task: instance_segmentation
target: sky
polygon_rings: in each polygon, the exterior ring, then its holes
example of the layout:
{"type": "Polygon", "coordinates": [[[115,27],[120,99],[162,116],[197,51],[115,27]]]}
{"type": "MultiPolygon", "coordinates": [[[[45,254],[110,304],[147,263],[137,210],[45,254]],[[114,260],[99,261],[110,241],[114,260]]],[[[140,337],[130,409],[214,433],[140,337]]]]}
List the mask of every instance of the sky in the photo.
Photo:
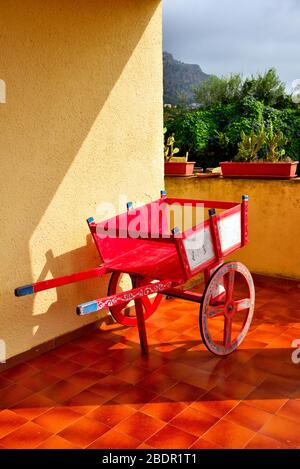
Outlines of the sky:
{"type": "Polygon", "coordinates": [[[164,22],[163,31],[164,50],[172,53],[176,59],[189,63],[198,63],[205,73],[214,74],[218,76],[239,72],[245,76],[249,76],[258,72],[262,73],[270,67],[275,67],[282,81],[286,83],[286,88],[290,89],[292,81],[300,78],[300,0],[163,0],[163,12],[164,22]]]}

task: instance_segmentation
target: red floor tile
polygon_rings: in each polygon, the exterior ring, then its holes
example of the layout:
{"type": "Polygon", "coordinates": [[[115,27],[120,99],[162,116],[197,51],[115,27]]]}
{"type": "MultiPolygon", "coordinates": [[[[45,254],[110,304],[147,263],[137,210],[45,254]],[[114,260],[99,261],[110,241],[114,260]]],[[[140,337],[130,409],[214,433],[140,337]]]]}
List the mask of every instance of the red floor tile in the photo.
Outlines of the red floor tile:
{"type": "Polygon", "coordinates": [[[13,384],[9,386],[0,390],[0,409],[10,408],[11,407],[17,405],[15,404],[21,401],[33,393],[30,389],[24,387],[17,384],[13,384]]]}
{"type": "Polygon", "coordinates": [[[70,425],[59,433],[59,436],[82,448],[84,448],[89,445],[110,429],[111,428],[107,426],[100,422],[96,421],[92,419],[89,419],[83,416],[78,420],[70,425]]]}
{"type": "Polygon", "coordinates": [[[88,388],[88,390],[104,397],[108,400],[113,399],[117,394],[124,393],[132,387],[130,384],[114,376],[110,375],[103,378],[99,380],[95,384],[88,388]]]}
{"type": "Polygon", "coordinates": [[[74,411],[67,407],[56,407],[49,410],[38,417],[34,419],[34,423],[36,423],[47,430],[52,433],[57,433],[62,430],[73,422],[78,420],[82,415],[74,411]]]}
{"type": "Polygon", "coordinates": [[[94,370],[92,369],[86,368],[79,371],[72,375],[68,378],[68,381],[83,389],[89,387],[106,376],[105,374],[94,370]]]}
{"type": "Polygon", "coordinates": [[[292,420],[297,423],[299,423],[300,421],[300,400],[289,400],[277,411],[277,415],[292,420]]]}
{"type": "Polygon", "coordinates": [[[147,440],[146,439],[146,444],[147,444],[154,448],[167,449],[175,449],[188,448],[197,440],[196,436],[188,433],[168,424],[167,425],[147,440]]]}
{"type": "Polygon", "coordinates": [[[115,426],[115,430],[121,433],[128,435],[141,441],[145,440],[162,428],[165,424],[164,422],[141,412],[136,412],[136,413],[125,419],[115,426]]]}
{"type": "Polygon", "coordinates": [[[137,386],[132,386],[130,389],[114,397],[114,400],[121,404],[125,404],[136,409],[140,408],[147,403],[151,401],[157,397],[157,394],[153,393],[152,391],[146,390],[137,386]]]}
{"type": "Polygon", "coordinates": [[[62,380],[40,392],[42,394],[58,403],[62,403],[71,397],[80,392],[82,388],[68,381],[62,380]]]}
{"type": "Polygon", "coordinates": [[[77,354],[82,353],[84,352],[84,348],[83,348],[78,345],[72,344],[73,343],[69,343],[55,349],[54,352],[59,358],[63,359],[67,359],[77,354]]]}
{"type": "Polygon", "coordinates": [[[15,430],[27,422],[27,419],[23,417],[16,414],[16,413],[6,409],[7,410],[4,410],[0,411],[0,438],[1,438],[15,430]]]}
{"type": "Polygon", "coordinates": [[[274,413],[278,411],[287,401],[287,397],[281,398],[278,394],[273,392],[275,390],[267,390],[260,385],[251,392],[247,397],[246,401],[248,405],[258,408],[270,413],[274,413]]]}
{"type": "Polygon", "coordinates": [[[52,435],[47,431],[38,425],[31,422],[27,422],[16,430],[6,436],[0,440],[0,444],[6,448],[15,449],[26,449],[35,448],[49,437],[52,435]]]}
{"type": "Polygon", "coordinates": [[[37,392],[38,392],[47,387],[54,384],[60,380],[61,379],[57,377],[52,375],[45,372],[38,372],[36,374],[24,377],[18,381],[18,384],[32,390],[32,391],[37,392]]]}
{"type": "Polygon", "coordinates": [[[204,438],[212,442],[217,444],[223,448],[231,448],[236,449],[243,448],[255,434],[254,432],[241,426],[231,422],[222,419],[217,423],[210,429],[205,434],[204,438]]]}
{"type": "Polygon", "coordinates": [[[54,360],[53,360],[52,364],[47,366],[47,371],[51,374],[61,379],[66,379],[75,373],[81,370],[81,366],[79,364],[66,360],[61,361],[56,364],[54,360]]]}
{"type": "Polygon", "coordinates": [[[112,400],[107,402],[104,404],[89,412],[86,416],[89,418],[97,420],[111,427],[113,427],[136,412],[133,408],[125,405],[117,403],[118,402],[112,400]]]}
{"type": "Polygon", "coordinates": [[[245,449],[287,449],[292,447],[272,438],[271,438],[259,433],[256,433],[255,435],[248,443],[245,447],[245,449]]]}
{"type": "Polygon", "coordinates": [[[155,399],[141,407],[140,409],[142,412],[161,420],[168,422],[178,414],[184,410],[188,406],[182,402],[176,402],[164,397],[159,396],[155,399]]]}
{"type": "Polygon", "coordinates": [[[98,361],[101,357],[100,354],[94,351],[86,350],[82,349],[84,350],[70,357],[70,361],[83,366],[89,366],[93,364],[98,361]]]}
{"type": "Polygon", "coordinates": [[[218,421],[218,418],[198,410],[189,407],[184,410],[174,418],[170,422],[170,424],[180,429],[188,432],[199,437],[205,433],[208,429],[218,421]]]}
{"type": "Polygon", "coordinates": [[[225,419],[231,422],[238,424],[255,432],[257,432],[273,415],[263,410],[249,406],[241,402],[235,407],[226,415],[225,419]]]}
{"type": "Polygon", "coordinates": [[[17,365],[14,367],[2,372],[2,377],[12,381],[17,381],[22,378],[33,375],[37,373],[37,370],[33,367],[26,363],[22,363],[22,364],[17,365]]]}
{"type": "Polygon", "coordinates": [[[31,395],[11,408],[17,414],[24,417],[29,420],[32,420],[45,412],[56,405],[56,403],[50,399],[38,393],[31,395]]]}
{"type": "Polygon", "coordinates": [[[135,449],[140,445],[140,441],[132,437],[118,432],[112,429],[106,433],[92,443],[88,448],[89,449],[135,449]]]}
{"type": "Polygon", "coordinates": [[[107,401],[107,398],[95,393],[86,389],[67,400],[62,404],[83,415],[96,409],[107,401]]]}
{"type": "Polygon", "coordinates": [[[135,385],[149,375],[148,371],[141,367],[135,366],[131,364],[116,373],[115,374],[116,377],[130,384],[135,385]]]}
{"type": "Polygon", "coordinates": [[[204,438],[200,438],[189,448],[192,449],[222,449],[222,447],[215,443],[209,441],[204,438]]]}
{"type": "Polygon", "coordinates": [[[295,422],[289,419],[282,417],[278,415],[274,415],[261,429],[259,432],[274,439],[280,441],[285,444],[291,444],[293,443],[299,446],[300,444],[300,422],[295,422]]]}
{"type": "Polygon", "coordinates": [[[148,376],[141,381],[139,382],[139,386],[146,389],[150,389],[154,392],[158,394],[162,393],[173,386],[177,383],[177,380],[172,378],[167,375],[162,373],[160,370],[156,370],[148,375],[148,376]]]}
{"type": "Polygon", "coordinates": [[[12,381],[7,379],[3,376],[3,378],[0,374],[0,390],[7,387],[12,384],[14,383],[12,381]]]}
{"type": "Polygon", "coordinates": [[[75,445],[61,437],[57,435],[52,435],[42,443],[38,446],[37,445],[36,449],[79,449],[79,446],[75,445]]]}
{"type": "Polygon", "coordinates": [[[177,401],[181,401],[191,403],[195,401],[202,395],[206,393],[206,390],[183,382],[180,382],[175,385],[163,393],[163,395],[172,400],[177,401]]]}

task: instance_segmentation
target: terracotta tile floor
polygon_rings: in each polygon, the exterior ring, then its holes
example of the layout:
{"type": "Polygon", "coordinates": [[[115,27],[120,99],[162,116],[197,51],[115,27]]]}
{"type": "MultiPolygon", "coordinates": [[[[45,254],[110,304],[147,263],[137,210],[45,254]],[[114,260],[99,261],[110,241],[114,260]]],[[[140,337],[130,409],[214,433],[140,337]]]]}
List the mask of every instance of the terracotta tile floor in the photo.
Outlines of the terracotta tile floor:
{"type": "Polygon", "coordinates": [[[150,350],[149,358],[140,355],[137,330],[106,323],[98,330],[30,361],[1,373],[0,378],[0,448],[291,448],[300,448],[300,366],[292,363],[292,341],[300,338],[300,284],[260,277],[255,280],[257,298],[255,316],[250,330],[240,349],[226,358],[220,359],[209,353],[201,342],[198,326],[198,305],[177,299],[164,301],[157,312],[147,321],[150,350]]]}

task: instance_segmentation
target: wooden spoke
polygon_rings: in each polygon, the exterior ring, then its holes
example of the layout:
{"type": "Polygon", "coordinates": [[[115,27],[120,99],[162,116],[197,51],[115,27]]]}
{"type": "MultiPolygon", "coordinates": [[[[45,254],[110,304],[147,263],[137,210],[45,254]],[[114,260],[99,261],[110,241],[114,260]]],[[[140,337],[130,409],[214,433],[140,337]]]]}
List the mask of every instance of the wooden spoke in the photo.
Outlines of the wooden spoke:
{"type": "Polygon", "coordinates": [[[230,345],[231,341],[232,327],[232,317],[227,317],[229,316],[225,317],[224,326],[224,334],[223,343],[226,348],[230,345]]]}
{"type": "Polygon", "coordinates": [[[226,300],[229,301],[233,298],[234,287],[235,277],[235,272],[234,270],[230,270],[226,276],[226,281],[225,286],[226,284],[226,300]]]}
{"type": "Polygon", "coordinates": [[[225,313],[224,307],[218,306],[209,306],[207,315],[208,313],[209,318],[213,318],[221,316],[223,316],[225,313]]]}
{"type": "Polygon", "coordinates": [[[244,299],[238,300],[234,302],[234,303],[236,310],[237,311],[241,311],[250,308],[250,303],[251,305],[250,298],[246,298],[244,299]]]}

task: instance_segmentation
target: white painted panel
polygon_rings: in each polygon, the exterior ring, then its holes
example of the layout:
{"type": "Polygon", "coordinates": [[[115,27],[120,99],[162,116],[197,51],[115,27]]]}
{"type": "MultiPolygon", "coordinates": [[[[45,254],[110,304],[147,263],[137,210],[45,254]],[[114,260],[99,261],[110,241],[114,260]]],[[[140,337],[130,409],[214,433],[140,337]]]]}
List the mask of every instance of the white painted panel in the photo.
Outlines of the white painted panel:
{"type": "Polygon", "coordinates": [[[234,214],[223,218],[218,221],[218,225],[221,248],[223,252],[235,245],[241,242],[241,211],[234,214]]]}
{"type": "Polygon", "coordinates": [[[206,261],[214,259],[214,252],[209,227],[206,228],[201,230],[201,232],[193,234],[184,240],[183,243],[186,251],[187,257],[191,271],[198,267],[206,261]]]}

